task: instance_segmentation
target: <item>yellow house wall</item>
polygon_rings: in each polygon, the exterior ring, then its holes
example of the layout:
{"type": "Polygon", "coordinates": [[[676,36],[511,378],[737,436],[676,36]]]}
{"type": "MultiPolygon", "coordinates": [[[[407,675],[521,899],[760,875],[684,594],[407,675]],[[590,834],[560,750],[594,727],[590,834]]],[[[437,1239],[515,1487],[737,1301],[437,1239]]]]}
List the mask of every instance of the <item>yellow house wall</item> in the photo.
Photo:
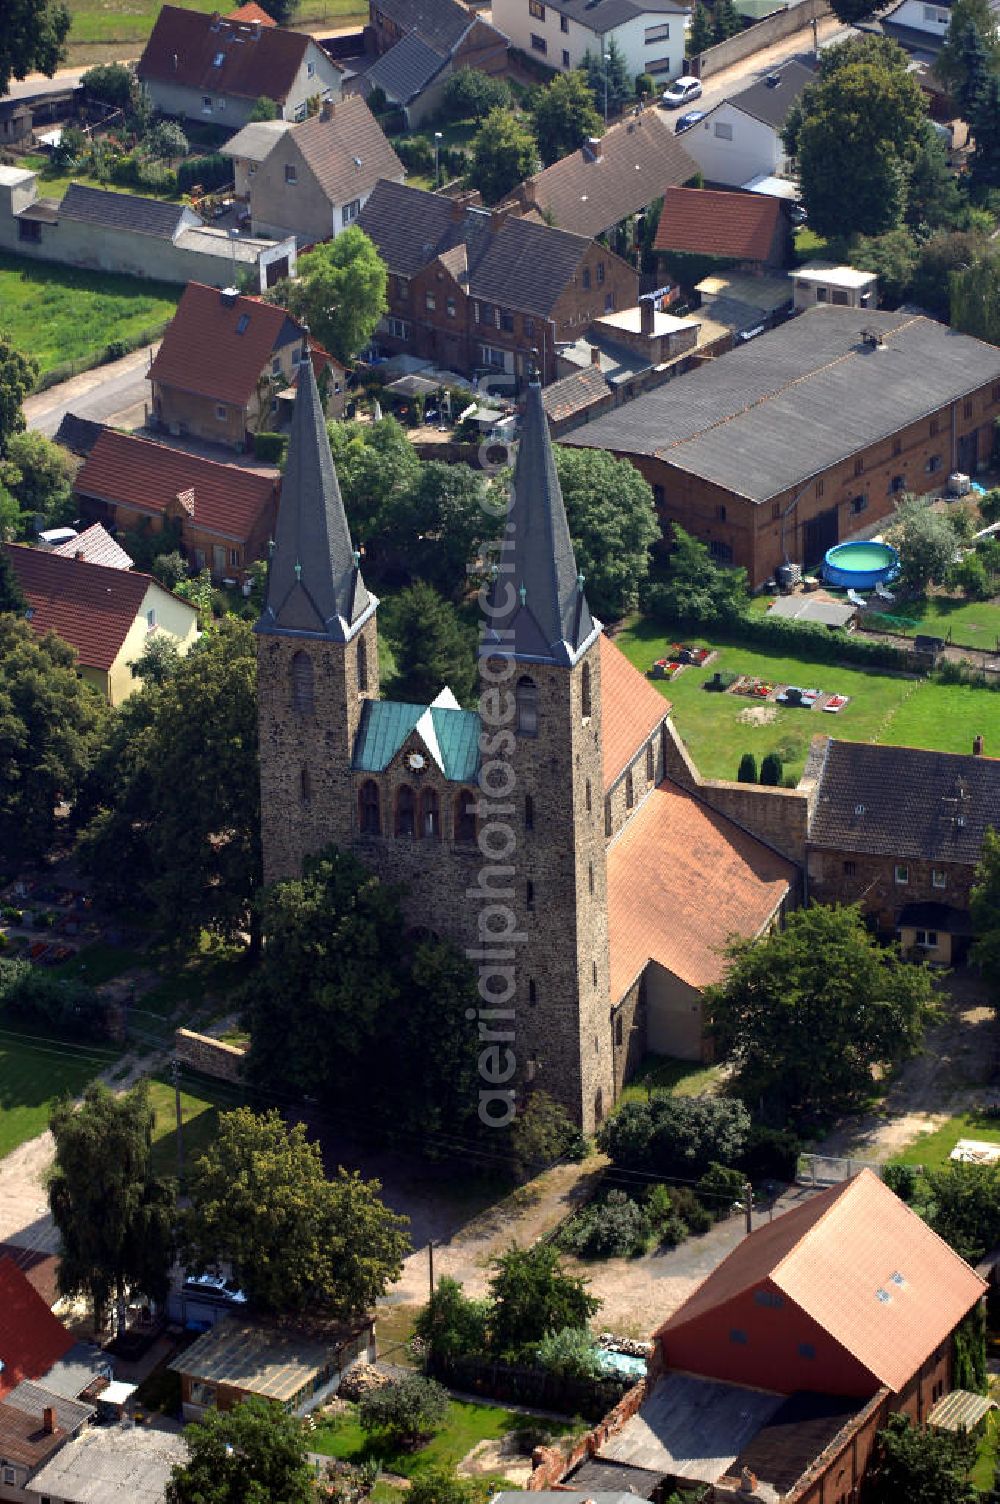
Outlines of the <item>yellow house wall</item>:
{"type": "Polygon", "coordinates": [[[129,665],[142,655],[150,634],[147,627],[147,614],[152,608],[156,613],[156,631],[173,637],[182,656],[190,649],[197,637],[197,613],[193,607],[175,597],[155,582],[150,582],[138,615],[133,623],[117,656],[104,679],[109,703],[113,705],[119,704],[141,686],[141,680],[134,678],[129,665]]]}

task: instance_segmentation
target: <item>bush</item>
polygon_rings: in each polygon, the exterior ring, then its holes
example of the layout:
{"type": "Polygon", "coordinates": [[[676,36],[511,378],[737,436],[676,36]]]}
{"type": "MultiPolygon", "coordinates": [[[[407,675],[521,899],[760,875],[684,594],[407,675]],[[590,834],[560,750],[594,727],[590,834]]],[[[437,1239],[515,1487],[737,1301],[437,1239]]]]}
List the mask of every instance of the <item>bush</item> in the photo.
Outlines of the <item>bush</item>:
{"type": "Polygon", "coordinates": [[[182,157],[186,156],[188,149],[188,140],[181,126],[175,121],[163,118],[154,125],[143,143],[150,156],[157,158],[182,157]]]}
{"type": "Polygon", "coordinates": [[[728,1168],[714,1163],[698,1182],[697,1191],[712,1219],[717,1222],[725,1219],[744,1196],[745,1176],[740,1170],[728,1168]]]}
{"type": "Polygon", "coordinates": [[[86,94],[91,98],[114,108],[126,109],[131,102],[133,85],[133,75],[127,66],[121,63],[97,64],[82,75],[81,84],[86,94]]]}
{"type": "Polygon", "coordinates": [[[760,784],[772,787],[780,787],[783,779],[783,767],[780,755],[772,751],[763,758],[760,771],[760,784]]]}
{"type": "Polygon", "coordinates": [[[646,98],[650,99],[655,96],[657,89],[656,82],[650,74],[644,72],[637,75],[635,82],[635,92],[638,99],[646,98]]]}
{"type": "Polygon", "coordinates": [[[415,135],[396,142],[394,149],[407,172],[427,176],[433,173],[435,161],[433,145],[426,136],[415,135]]]}
{"type": "Polygon", "coordinates": [[[741,758],[737,774],[737,781],[750,784],[756,784],[758,780],[758,773],[756,759],[753,753],[745,752],[741,758]]]}
{"type": "Polygon", "coordinates": [[[487,1330],[491,1306],[488,1300],[466,1298],[460,1283],[444,1275],[439,1281],[428,1304],[417,1315],[414,1331],[438,1356],[449,1357],[470,1354],[479,1355],[486,1351],[488,1340],[487,1330]]]}
{"type": "Polygon", "coordinates": [[[630,1102],[603,1124],[597,1136],[599,1146],[619,1167],[684,1179],[698,1178],[715,1163],[731,1166],[739,1161],[750,1135],[750,1117],[741,1101],[708,1096],[674,1097],[660,1091],[645,1102],[630,1102]]]}
{"type": "Polygon", "coordinates": [[[539,1090],[532,1093],[523,1109],[516,1114],[510,1130],[511,1149],[517,1163],[518,1174],[529,1176],[563,1158],[584,1158],[586,1153],[586,1144],[563,1106],[544,1091],[539,1090]],[[579,1153],[582,1141],[583,1154],[579,1153]]]}
{"type": "Polygon", "coordinates": [[[990,575],[982,558],[978,553],[967,553],[949,572],[947,582],[950,588],[956,589],[972,600],[988,600],[992,593],[992,583],[990,575]]]}
{"type": "Polygon", "coordinates": [[[412,1446],[439,1429],[446,1417],[449,1400],[447,1390],[435,1381],[415,1373],[363,1394],[359,1404],[358,1416],[362,1430],[383,1434],[398,1444],[412,1446]]]}
{"type": "Polygon", "coordinates": [[[189,192],[193,186],[199,185],[206,190],[222,186],[233,179],[233,168],[230,160],[217,152],[206,156],[190,158],[181,163],[177,170],[177,187],[180,192],[189,192]]]}
{"type": "Polygon", "coordinates": [[[600,1359],[600,1349],[586,1330],[577,1328],[565,1328],[557,1332],[548,1334],[537,1347],[535,1357],[540,1366],[561,1377],[586,1380],[601,1378],[603,1371],[600,1359]]]}
{"type": "Polygon", "coordinates": [[[592,1203],[571,1219],[559,1240],[565,1250],[586,1258],[631,1257],[644,1252],[651,1228],[645,1209],[621,1190],[611,1190],[603,1200],[592,1203]]]}
{"type": "Polygon", "coordinates": [[[764,1180],[773,1180],[788,1183],[795,1181],[801,1148],[799,1139],[790,1131],[755,1124],[751,1128],[746,1147],[739,1160],[739,1169],[754,1185],[764,1180]]]}
{"type": "Polygon", "coordinates": [[[254,437],[254,449],[255,457],[262,461],[277,464],[282,464],[287,446],[287,435],[270,432],[258,432],[254,437]]]}
{"type": "MultiPolygon", "coordinates": [[[[0,1011],[38,1026],[51,1029],[63,1036],[94,1039],[107,1037],[106,1011],[95,989],[79,981],[55,977],[33,966],[29,961],[0,960],[0,1011]]],[[[44,915],[45,927],[51,927],[52,916],[44,915]]]]}
{"type": "Polygon", "coordinates": [[[692,1188],[685,1186],[676,1186],[671,1189],[671,1197],[677,1217],[688,1232],[693,1235],[699,1236],[709,1231],[713,1224],[713,1216],[706,1208],[692,1188]]]}
{"type": "Polygon", "coordinates": [[[492,77],[476,69],[462,68],[451,75],[446,84],[443,96],[443,113],[447,119],[460,120],[471,118],[478,120],[484,119],[494,107],[506,110],[512,109],[513,99],[509,86],[501,80],[492,77]]]}
{"type": "Polygon", "coordinates": [[[152,563],[152,574],[157,579],[167,588],[173,590],[180,582],[188,577],[188,566],[183,554],[178,550],[174,550],[168,553],[157,556],[152,563]]]}
{"type": "Polygon", "coordinates": [[[882,1178],[887,1187],[902,1200],[908,1204],[912,1203],[916,1193],[918,1176],[914,1167],[906,1164],[890,1164],[885,1166],[882,1172],[882,1178]]]}

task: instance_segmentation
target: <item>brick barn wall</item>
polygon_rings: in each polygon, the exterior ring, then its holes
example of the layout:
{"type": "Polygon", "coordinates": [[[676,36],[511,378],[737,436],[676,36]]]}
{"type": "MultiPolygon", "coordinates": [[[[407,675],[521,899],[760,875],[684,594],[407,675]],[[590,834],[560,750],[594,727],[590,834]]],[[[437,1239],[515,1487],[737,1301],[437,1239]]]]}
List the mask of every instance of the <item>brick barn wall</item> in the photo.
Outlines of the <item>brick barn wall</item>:
{"type": "Polygon", "coordinates": [[[906,858],[898,862],[908,870],[906,884],[895,882],[896,859],[889,857],[872,857],[847,850],[835,851],[810,847],[808,854],[808,876],[810,899],[821,904],[863,902],[866,913],[874,915],[881,930],[894,930],[903,907],[913,903],[934,902],[962,910],[968,909],[975,871],[973,866],[941,860],[929,861],[906,858]],[[945,888],[934,887],[934,871],[944,875],[945,888]]]}
{"type": "Polygon", "coordinates": [[[179,1027],[174,1034],[175,1056],[184,1064],[203,1075],[230,1082],[241,1082],[243,1065],[246,1053],[245,1049],[205,1035],[179,1027]]]}

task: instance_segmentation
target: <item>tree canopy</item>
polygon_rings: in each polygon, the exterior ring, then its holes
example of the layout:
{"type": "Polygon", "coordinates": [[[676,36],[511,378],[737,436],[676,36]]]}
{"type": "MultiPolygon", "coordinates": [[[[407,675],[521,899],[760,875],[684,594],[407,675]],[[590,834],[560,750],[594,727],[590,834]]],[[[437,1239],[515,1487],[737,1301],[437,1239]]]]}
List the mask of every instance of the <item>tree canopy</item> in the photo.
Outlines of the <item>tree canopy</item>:
{"type": "Polygon", "coordinates": [[[721,1058],[728,1059],[734,1067],[734,1086],[748,1101],[763,1098],[767,1105],[797,1121],[856,1104],[871,1092],[874,1069],[884,1069],[911,1056],[920,1048],[926,1023],[934,1016],[934,978],[928,968],[903,962],[895,950],[881,947],[864,926],[859,907],[815,905],[789,913],[784,928],[758,940],[737,942],[729,948],[725,979],[705,993],[710,1030],[721,1058]]]}
{"type": "Polygon", "coordinates": [[[421,463],[415,478],[403,493],[386,506],[395,545],[393,551],[400,565],[405,562],[410,574],[428,583],[442,594],[454,599],[466,594],[468,586],[468,567],[482,544],[498,535],[506,510],[506,496],[497,494],[497,483],[467,465],[430,460],[421,463]]]}
{"type": "Polygon", "coordinates": [[[510,109],[512,102],[512,95],[509,87],[504,80],[493,77],[476,68],[466,68],[457,69],[447,80],[442,97],[443,112],[450,118],[456,120],[483,119],[494,109],[510,109]]]}
{"type": "Polygon", "coordinates": [[[695,1179],[703,1175],[713,1163],[730,1166],[738,1161],[747,1145],[751,1127],[749,1114],[741,1101],[713,1096],[675,1097],[665,1093],[653,1093],[647,1101],[628,1102],[602,1125],[597,1138],[600,1146],[618,1167],[674,1178],[695,1179]]]}
{"type": "Polygon", "coordinates": [[[617,620],[638,605],[639,593],[649,572],[650,549],[660,535],[650,486],[630,462],[617,459],[604,451],[555,446],[555,460],[580,573],[585,576],[587,597],[592,610],[605,621],[617,620]]]}
{"type": "Polygon", "coordinates": [[[303,1123],[288,1127],[276,1110],[257,1115],[245,1107],[220,1115],[217,1136],[194,1162],[189,1183],[190,1204],[181,1225],[181,1247],[188,1268],[203,1269],[226,1265],[255,1308],[277,1314],[311,1311],[348,1318],[366,1312],[399,1276],[408,1247],[407,1220],[388,1209],[380,1199],[381,1184],[340,1168],[332,1181],[326,1178],[319,1144],[308,1139],[303,1123]]]}
{"type": "Polygon", "coordinates": [[[850,62],[835,68],[805,91],[790,114],[784,133],[786,148],[796,158],[810,226],[819,236],[848,237],[854,234],[878,235],[898,224],[904,215],[911,166],[924,137],[925,104],[918,84],[909,74],[883,61],[850,62]]]}
{"type": "Polygon", "coordinates": [[[906,1415],[890,1415],[885,1429],[878,1433],[873,1466],[865,1483],[865,1504],[900,1504],[904,1501],[917,1501],[921,1504],[974,1504],[981,1496],[968,1478],[976,1455],[975,1438],[964,1433],[912,1425],[906,1415]]]}
{"type": "Polygon", "coordinates": [[[588,1292],[586,1281],[563,1271],[558,1251],[549,1244],[539,1243],[529,1248],[514,1246],[493,1261],[489,1285],[493,1306],[490,1320],[492,1349],[502,1356],[517,1357],[531,1349],[548,1334],[570,1328],[585,1328],[602,1303],[588,1292]]]}
{"type": "Polygon", "coordinates": [[[1000,68],[1000,28],[989,0],[955,0],[950,9],[950,20],[943,44],[935,59],[934,72],[953,97],[963,106],[969,102],[968,86],[970,82],[969,66],[972,56],[979,53],[974,43],[970,47],[970,25],[985,50],[990,70],[1000,68]]]}
{"type": "Polygon", "coordinates": [[[538,146],[528,126],[515,113],[503,108],[493,108],[482,122],[471,144],[470,182],[478,189],[487,205],[496,203],[534,172],[537,164],[538,146]]]}
{"type": "Polygon", "coordinates": [[[748,601],[745,568],[725,568],[715,563],[707,546],[673,522],[674,545],[664,577],[651,584],[647,592],[648,607],[652,614],[664,616],[670,620],[707,622],[736,620],[745,609],[748,601]]]}
{"type": "MultiPolygon", "coordinates": [[[[7,550],[0,546],[0,613],[8,613],[21,614],[25,610],[27,603],[16,575],[7,550]]],[[[4,541],[0,535],[0,544],[4,541]]]]}
{"type": "Polygon", "coordinates": [[[985,833],[970,902],[970,910],[975,938],[973,957],[1000,997],[1000,832],[989,827],[985,833]]]}
{"type": "Polygon", "coordinates": [[[459,1132],[476,1120],[475,1076],[478,1038],[465,1013],[475,1001],[475,979],[467,962],[451,944],[430,938],[400,941],[406,929],[400,909],[400,890],[381,883],[355,856],[333,848],[307,861],[303,877],[272,886],[262,901],[263,956],[247,988],[251,1027],[250,1076],[279,1089],[318,1096],[331,1110],[363,1112],[389,1130],[415,1137],[444,1131],[459,1132]],[[367,1085],[374,1076],[383,1084],[376,1100],[367,1085]]]}
{"type": "Polygon", "coordinates": [[[11,435],[7,443],[5,460],[0,462],[0,480],[8,487],[31,526],[31,531],[22,526],[21,535],[33,537],[34,516],[40,514],[46,527],[66,526],[76,516],[72,493],[74,466],[63,448],[36,430],[25,430],[11,435]]]}
{"type": "MultiPolygon", "coordinates": [[[[52,632],[40,638],[27,621],[10,613],[0,615],[0,851],[12,858],[41,855],[51,844],[55,831],[55,806],[61,798],[73,801],[98,752],[107,711],[102,695],[79,676],[75,652],[52,632]]],[[[9,587],[5,593],[9,605],[16,604],[17,596],[9,587]]]]}
{"type": "MultiPolygon", "coordinates": [[[[40,367],[34,356],[23,353],[14,346],[9,337],[0,330],[0,457],[6,457],[11,438],[25,429],[26,423],[22,406],[24,400],[34,388],[40,367]]],[[[7,19],[5,14],[4,23],[4,37],[0,37],[0,81],[2,81],[3,57],[7,19]]],[[[15,9],[22,1],[15,0],[15,9]]]]}
{"type": "Polygon", "coordinates": [[[227,1411],[208,1408],[200,1420],[187,1426],[184,1433],[189,1455],[186,1463],[175,1466],[166,1489],[166,1504],[284,1504],[315,1504],[318,1499],[314,1473],[308,1459],[308,1437],[301,1420],[262,1397],[251,1396],[227,1411]]]}
{"type": "Polygon", "coordinates": [[[462,622],[455,607],[427,583],[419,580],[394,598],[391,608],[391,629],[395,650],[396,676],[393,685],[393,698],[410,704],[429,704],[445,686],[450,687],[460,704],[469,704],[473,697],[476,679],[475,630],[462,622]]]}
{"type": "Polygon", "coordinates": [[[609,118],[617,114],[633,97],[633,85],[624,56],[615,38],[611,36],[607,44],[605,54],[586,51],[581,66],[598,108],[604,113],[605,97],[607,101],[606,114],[609,118]]]}
{"type": "Polygon", "coordinates": [[[381,317],[387,310],[387,269],[372,241],[357,225],[351,225],[331,240],[326,241],[299,255],[297,279],[280,285],[282,296],[287,296],[287,305],[291,313],[308,324],[312,333],[323,347],[343,362],[350,362],[370,340],[381,317]]]}
{"type": "Polygon", "coordinates": [[[968,267],[958,267],[950,275],[950,323],[955,329],[994,344],[1000,343],[1000,254],[985,255],[968,267]]]}
{"type": "Polygon", "coordinates": [[[62,0],[4,0],[3,23],[0,33],[0,96],[6,94],[12,78],[19,80],[36,71],[51,77],[65,55],[65,43],[71,20],[69,8],[62,0]]]}
{"type": "Polygon", "coordinates": [[[88,821],[81,845],[81,861],[109,902],[141,900],[178,945],[194,939],[204,928],[232,941],[240,938],[254,918],[253,900],[261,881],[255,646],[248,624],[227,616],[158,682],[148,681],[115,712],[108,739],[89,781],[81,813],[88,821]]]}
{"type": "Polygon", "coordinates": [[[119,1307],[119,1326],[123,1326],[125,1301],[132,1291],[160,1301],[166,1296],[173,1253],[173,1185],[153,1175],[151,1156],[154,1117],[146,1081],[118,1096],[99,1083],[88,1088],[80,1108],[64,1099],[51,1112],[50,1126],[55,1142],[55,1158],[48,1184],[49,1205],[60,1236],[59,1288],[66,1296],[86,1293],[92,1303],[96,1329],[102,1328],[109,1301],[114,1300],[119,1307]]]}
{"type": "Polygon", "coordinates": [[[586,76],[578,70],[558,74],[543,88],[537,91],[532,110],[535,134],[543,164],[547,166],[580,147],[591,137],[599,137],[603,132],[602,120],[596,108],[593,90],[586,76]]]}
{"type": "Polygon", "coordinates": [[[919,595],[931,584],[943,583],[951,567],[959,541],[954,522],[949,515],[930,506],[922,497],[904,497],[885,530],[886,537],[900,552],[900,576],[903,589],[919,595]]]}

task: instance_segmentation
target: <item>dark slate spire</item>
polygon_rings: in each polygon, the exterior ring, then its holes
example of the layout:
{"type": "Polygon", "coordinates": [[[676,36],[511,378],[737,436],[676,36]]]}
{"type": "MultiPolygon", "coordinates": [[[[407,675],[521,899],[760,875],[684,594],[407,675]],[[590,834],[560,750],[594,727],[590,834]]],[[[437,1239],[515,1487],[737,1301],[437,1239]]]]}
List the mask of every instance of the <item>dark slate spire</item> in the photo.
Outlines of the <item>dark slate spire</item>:
{"type": "Polygon", "coordinates": [[[490,592],[492,631],[487,631],[482,642],[482,653],[512,653],[518,658],[572,665],[601,626],[591,615],[576,561],[557,474],[539,380],[533,378],[528,387],[526,409],[521,432],[499,571],[490,592]]]}
{"type": "Polygon", "coordinates": [[[349,640],[358,624],[378,602],[368,594],[359,569],[359,557],[353,549],[309,349],[298,367],[298,389],[294,407],[264,611],[257,625],[257,631],[317,634],[342,643],[349,640]]]}

